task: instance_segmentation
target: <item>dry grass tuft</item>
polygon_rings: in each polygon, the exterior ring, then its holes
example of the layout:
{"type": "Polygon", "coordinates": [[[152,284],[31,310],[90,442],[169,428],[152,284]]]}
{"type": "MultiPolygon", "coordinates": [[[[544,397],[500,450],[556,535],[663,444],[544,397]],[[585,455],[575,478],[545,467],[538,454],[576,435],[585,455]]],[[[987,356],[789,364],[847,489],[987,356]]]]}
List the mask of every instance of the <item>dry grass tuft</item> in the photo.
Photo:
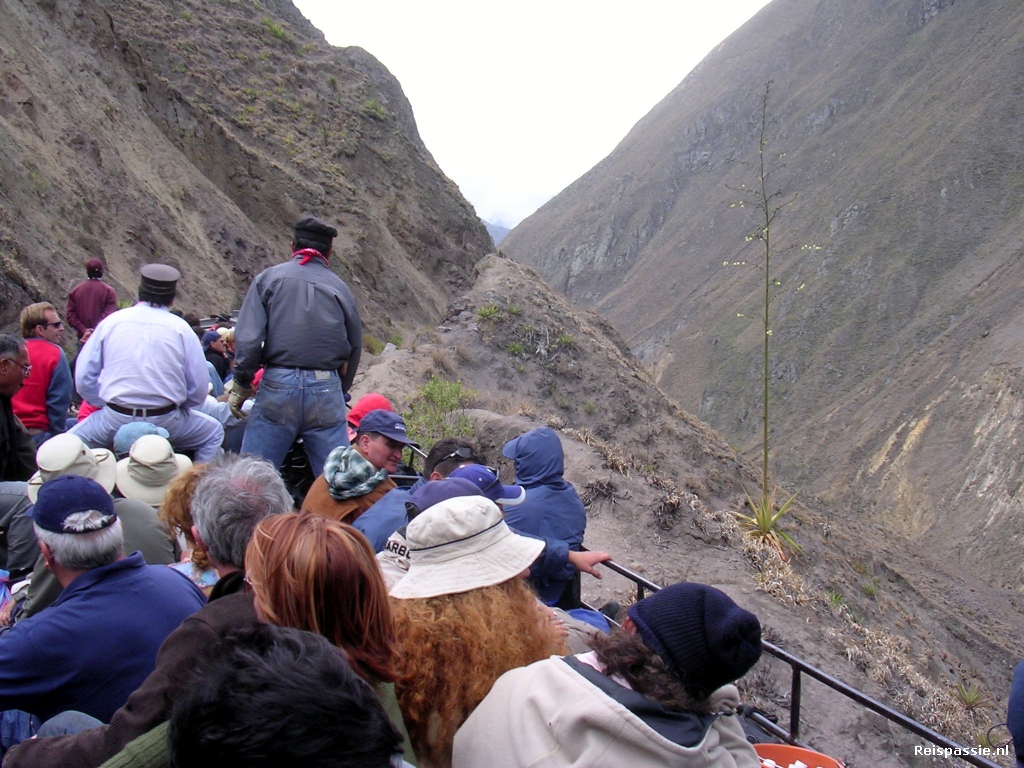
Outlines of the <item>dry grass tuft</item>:
{"type": "Polygon", "coordinates": [[[775,548],[760,540],[745,536],[743,540],[744,554],[755,570],[755,581],[757,589],[771,595],[786,605],[795,605],[807,602],[810,598],[803,579],[795,572],[790,564],[782,559],[775,548]]]}

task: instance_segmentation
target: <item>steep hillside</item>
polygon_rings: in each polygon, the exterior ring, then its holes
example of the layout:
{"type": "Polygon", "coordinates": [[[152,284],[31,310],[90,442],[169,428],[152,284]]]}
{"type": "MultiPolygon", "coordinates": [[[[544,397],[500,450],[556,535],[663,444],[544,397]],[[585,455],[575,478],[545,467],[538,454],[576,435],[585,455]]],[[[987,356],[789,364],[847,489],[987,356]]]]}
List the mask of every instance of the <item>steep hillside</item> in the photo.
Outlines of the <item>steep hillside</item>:
{"type": "Polygon", "coordinates": [[[790,200],[772,231],[781,288],[773,307],[774,457],[779,476],[807,499],[879,523],[998,585],[1021,587],[1024,563],[1018,556],[1024,533],[1017,493],[1024,481],[1020,426],[1024,311],[1017,297],[1024,282],[1024,176],[1019,159],[1024,88],[1024,5],[997,0],[975,2],[892,0],[838,3],[821,0],[776,0],[715,50],[630,133],[609,157],[514,230],[502,243],[503,252],[534,267],[577,305],[599,310],[619,329],[665,390],[744,450],[757,451],[759,425],[761,274],[722,264],[758,256],[744,238],[758,225],[750,210],[733,208],[741,184],[752,184],[765,82],[770,80],[769,164],[779,167],[769,186],[790,200]]]}
{"type": "Polygon", "coordinates": [[[0,326],[10,323],[28,301],[49,300],[61,307],[68,289],[84,276],[82,261],[92,255],[104,259],[122,300],[137,288],[137,266],[156,259],[180,266],[184,276],[178,304],[196,314],[236,307],[253,274],[286,256],[292,222],[306,210],[337,224],[334,267],[354,288],[371,331],[387,338],[394,324],[434,319],[478,259],[492,248],[490,237],[454,184],[442,174],[419,138],[411,110],[396,80],[370,55],[358,48],[333,49],[287,0],[228,0],[212,3],[195,0],[73,0],[69,2],[0,0],[0,241],[0,326]]]}
{"type": "MultiPolygon", "coordinates": [[[[803,549],[789,564],[743,536],[730,512],[740,507],[744,487],[752,488],[754,473],[715,432],[677,407],[654,383],[610,327],[592,313],[573,311],[530,270],[507,259],[490,257],[478,263],[476,283],[449,307],[440,326],[422,331],[403,348],[369,358],[355,385],[357,396],[373,390],[387,395],[413,427],[431,377],[458,382],[470,391],[470,428],[487,456],[511,480],[514,467],[499,455],[505,440],[545,423],[559,431],[566,454],[567,478],[576,485],[588,507],[587,547],[611,552],[616,561],[663,585],[684,579],[716,584],[759,615],[770,640],[877,698],[966,743],[977,744],[978,733],[1003,720],[1011,669],[1017,659],[1024,618],[1014,593],[967,581],[952,563],[940,563],[857,517],[840,525],[811,510],[801,508],[784,523],[803,549]],[[990,704],[969,712],[956,695],[957,685],[974,682],[990,697],[990,704]]],[[[913,746],[923,743],[809,680],[803,690],[802,734],[820,749],[857,765],[912,766],[913,746]]],[[[785,664],[765,658],[743,684],[747,696],[787,720],[790,679],[785,664]]],[[[628,604],[635,596],[626,580],[608,571],[602,581],[584,577],[584,596],[597,606],[612,598],[628,604]]]]}

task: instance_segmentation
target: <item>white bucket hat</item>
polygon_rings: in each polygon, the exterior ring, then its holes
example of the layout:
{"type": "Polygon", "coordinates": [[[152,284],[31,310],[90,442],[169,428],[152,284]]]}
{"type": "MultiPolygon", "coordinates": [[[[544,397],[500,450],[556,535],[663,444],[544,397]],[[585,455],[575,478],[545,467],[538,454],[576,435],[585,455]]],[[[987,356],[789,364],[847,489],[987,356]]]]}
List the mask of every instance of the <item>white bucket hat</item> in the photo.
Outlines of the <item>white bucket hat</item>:
{"type": "Polygon", "coordinates": [[[174,478],[191,468],[192,462],[188,457],[175,453],[169,441],[158,435],[144,435],[136,440],[130,449],[128,457],[116,463],[116,487],[124,497],[138,499],[155,506],[159,505],[163,500],[167,487],[174,478]]]}
{"type": "Polygon", "coordinates": [[[500,509],[490,500],[481,496],[464,496],[448,499],[428,508],[409,523],[405,533],[409,546],[410,570],[389,592],[393,597],[402,599],[435,597],[441,595],[461,593],[501,583],[518,575],[532,564],[544,549],[544,541],[514,534],[504,521],[500,509]]]}
{"type": "Polygon", "coordinates": [[[44,482],[63,475],[74,475],[88,478],[97,482],[109,493],[113,490],[115,483],[115,457],[111,451],[103,448],[91,449],[76,435],[64,433],[52,436],[39,447],[36,456],[38,471],[29,479],[26,494],[33,504],[37,501],[39,489],[44,482]]]}

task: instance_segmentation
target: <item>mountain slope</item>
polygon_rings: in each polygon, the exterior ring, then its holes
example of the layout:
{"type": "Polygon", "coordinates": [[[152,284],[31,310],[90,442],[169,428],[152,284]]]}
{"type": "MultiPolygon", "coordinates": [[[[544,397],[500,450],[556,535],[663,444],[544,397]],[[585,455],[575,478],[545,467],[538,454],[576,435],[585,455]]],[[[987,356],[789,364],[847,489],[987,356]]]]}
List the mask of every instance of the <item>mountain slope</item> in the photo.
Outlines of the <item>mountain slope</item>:
{"type": "Polygon", "coordinates": [[[0,325],[11,322],[25,303],[45,299],[61,306],[68,289],[84,276],[81,262],[90,255],[104,258],[122,300],[136,290],[138,265],[160,259],[180,267],[184,275],[178,304],[197,315],[237,307],[252,275],[286,256],[292,222],[306,210],[334,222],[339,229],[333,264],[352,285],[371,330],[386,337],[393,324],[433,319],[471,272],[472,263],[493,248],[490,237],[454,184],[441,173],[417,134],[411,110],[396,80],[372,56],[357,48],[333,49],[288,1],[240,2],[75,0],[67,3],[0,0],[0,249],[0,325]]]}
{"type": "Polygon", "coordinates": [[[1018,586],[1024,566],[1016,555],[1024,535],[1016,493],[1024,481],[1019,425],[1023,312],[1021,307],[1024,175],[1021,171],[1024,6],[1010,2],[961,3],[878,0],[849,4],[812,0],[776,0],[714,51],[626,137],[610,156],[514,230],[501,244],[506,254],[531,265],[577,304],[597,309],[611,320],[668,392],[744,449],[758,448],[760,367],[760,273],[722,264],[757,257],[743,242],[756,225],[750,211],[731,208],[741,184],[752,183],[764,82],[773,80],[769,105],[771,162],[782,166],[772,180],[790,202],[772,230],[782,288],[773,306],[772,366],[774,463],[780,477],[811,500],[863,514],[999,584],[1018,586]]]}

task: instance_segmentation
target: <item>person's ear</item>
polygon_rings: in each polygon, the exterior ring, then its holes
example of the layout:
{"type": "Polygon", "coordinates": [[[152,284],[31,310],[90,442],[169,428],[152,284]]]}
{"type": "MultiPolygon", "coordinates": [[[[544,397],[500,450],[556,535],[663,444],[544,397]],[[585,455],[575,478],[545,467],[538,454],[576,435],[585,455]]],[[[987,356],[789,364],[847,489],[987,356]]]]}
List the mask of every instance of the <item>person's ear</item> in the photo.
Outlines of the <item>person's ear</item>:
{"type": "Polygon", "coordinates": [[[40,553],[43,558],[47,570],[52,569],[53,557],[51,548],[44,542],[39,542],[40,553]]]}
{"type": "Polygon", "coordinates": [[[636,634],[637,630],[636,626],[633,621],[631,617],[627,616],[621,624],[622,629],[631,634],[636,634]]]}
{"type": "Polygon", "coordinates": [[[427,479],[430,481],[442,480],[446,478],[437,471],[433,471],[427,479]]]}

